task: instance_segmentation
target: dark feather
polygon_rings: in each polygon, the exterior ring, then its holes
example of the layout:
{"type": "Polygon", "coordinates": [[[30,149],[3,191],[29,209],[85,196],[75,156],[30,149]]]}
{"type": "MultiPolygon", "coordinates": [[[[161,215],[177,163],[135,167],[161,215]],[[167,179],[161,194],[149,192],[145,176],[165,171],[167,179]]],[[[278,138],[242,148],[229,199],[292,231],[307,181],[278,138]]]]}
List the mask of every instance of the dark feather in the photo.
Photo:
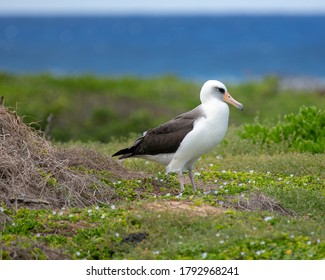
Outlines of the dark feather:
{"type": "Polygon", "coordinates": [[[145,155],[154,155],[162,153],[173,153],[177,150],[185,136],[193,129],[194,123],[197,119],[203,116],[200,106],[196,108],[190,111],[185,113],[178,116],[166,123],[158,127],[149,130],[141,137],[137,139],[132,147],[123,149],[115,153],[113,156],[120,156],[119,160],[120,159],[126,158],[134,156],[145,155]]]}

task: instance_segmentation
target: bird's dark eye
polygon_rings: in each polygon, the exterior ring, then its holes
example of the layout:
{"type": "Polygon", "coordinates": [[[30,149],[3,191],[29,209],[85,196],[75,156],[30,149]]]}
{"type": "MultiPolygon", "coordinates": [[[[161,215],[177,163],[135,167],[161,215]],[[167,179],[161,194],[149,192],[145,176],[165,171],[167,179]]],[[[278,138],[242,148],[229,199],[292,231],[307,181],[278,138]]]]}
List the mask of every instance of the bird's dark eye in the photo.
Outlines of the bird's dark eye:
{"type": "Polygon", "coordinates": [[[225,89],[221,88],[217,88],[219,91],[220,92],[224,94],[225,93],[225,89]]]}

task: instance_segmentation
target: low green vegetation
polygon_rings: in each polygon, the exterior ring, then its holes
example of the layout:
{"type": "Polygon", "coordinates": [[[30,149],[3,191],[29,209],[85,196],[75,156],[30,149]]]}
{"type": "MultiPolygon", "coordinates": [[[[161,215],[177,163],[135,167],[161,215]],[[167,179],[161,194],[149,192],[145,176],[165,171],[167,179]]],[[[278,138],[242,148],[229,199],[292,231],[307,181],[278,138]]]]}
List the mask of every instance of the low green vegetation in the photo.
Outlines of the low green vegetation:
{"type": "Polygon", "coordinates": [[[283,143],[287,145],[287,149],[291,151],[304,152],[321,153],[325,152],[325,110],[322,110],[315,107],[307,107],[303,106],[300,110],[298,114],[289,114],[284,116],[284,120],[278,122],[275,126],[269,127],[259,123],[253,124],[248,124],[244,126],[244,130],[241,134],[241,137],[245,139],[251,139],[255,144],[266,145],[273,143],[280,144],[278,143],[283,143]]]}
{"type": "Polygon", "coordinates": [[[167,188],[156,194],[149,185],[146,198],[137,196],[133,191],[142,185],[139,180],[120,181],[114,182],[120,197],[120,202],[112,204],[79,209],[32,210],[22,209],[15,211],[4,209],[2,215],[8,216],[8,221],[4,226],[1,237],[2,247],[2,259],[13,258],[12,253],[17,251],[27,258],[40,259],[56,256],[60,258],[85,259],[253,259],[321,259],[325,257],[324,213],[325,209],[323,177],[294,174],[273,174],[272,170],[266,173],[256,171],[242,172],[218,170],[224,166],[214,165],[208,169],[196,174],[196,179],[202,187],[195,195],[188,184],[185,192],[179,196],[176,178],[161,174],[152,180],[165,181],[167,188]]]}
{"type": "MultiPolygon", "coordinates": [[[[31,76],[18,76],[0,72],[0,94],[5,96],[5,104],[17,112],[19,116],[24,116],[25,123],[31,123],[35,127],[44,130],[48,127],[48,137],[55,141],[64,142],[73,140],[86,142],[91,141],[110,142],[113,137],[128,139],[130,132],[139,134],[151,127],[155,127],[175,116],[193,108],[199,104],[199,91],[202,84],[182,80],[173,76],[167,76],[144,79],[129,77],[114,78],[106,77],[98,77],[90,75],[78,76],[58,77],[47,74],[31,76]],[[53,116],[50,125],[47,120],[49,116],[53,116]]],[[[252,123],[257,116],[261,122],[268,121],[272,123],[276,122],[278,118],[286,114],[299,112],[300,107],[316,105],[320,109],[325,109],[325,101],[320,92],[286,90],[282,90],[278,78],[270,77],[258,82],[249,82],[237,85],[227,85],[229,92],[245,106],[244,111],[240,112],[232,107],[230,123],[238,126],[243,124],[252,123]]]]}
{"type": "MultiPolygon", "coordinates": [[[[21,77],[2,74],[1,92],[23,92],[22,84],[30,94],[29,98],[16,95],[19,101],[18,112],[33,104],[26,115],[41,119],[51,112],[49,101],[53,98],[52,106],[59,91],[66,98],[65,105],[57,111],[57,132],[65,136],[61,138],[53,132],[52,136],[61,141],[75,139],[79,140],[54,144],[67,149],[87,149],[94,150],[102,156],[95,164],[89,164],[90,156],[81,158],[72,168],[94,177],[92,188],[96,189],[96,182],[112,191],[111,203],[97,203],[88,207],[80,208],[65,207],[55,208],[48,206],[31,209],[21,207],[16,209],[0,203],[0,259],[325,259],[325,179],[324,126],[324,98],[316,93],[306,93],[280,92],[277,81],[273,77],[257,83],[251,83],[229,87],[230,92],[245,105],[246,113],[242,114],[231,108],[231,124],[224,141],[210,153],[203,156],[195,165],[195,180],[199,190],[194,194],[187,178],[185,192],[180,193],[176,174],[166,174],[163,166],[140,159],[126,159],[121,164],[135,176],[112,176],[111,171],[95,167],[104,159],[119,149],[131,144],[138,134],[127,136],[130,131],[138,133],[149,127],[133,127],[126,133],[125,120],[118,122],[120,116],[115,119],[121,128],[121,133],[112,134],[114,130],[108,122],[109,131],[102,130],[103,139],[98,138],[98,134],[82,137],[102,128],[91,121],[94,107],[79,116],[95,126],[90,131],[82,125],[72,132],[59,125],[58,119],[65,115],[66,128],[72,125],[85,104],[106,104],[109,92],[113,93],[114,106],[132,105],[140,95],[146,105],[156,104],[156,109],[162,114],[147,121],[154,125],[171,113],[177,113],[195,106],[199,86],[170,77],[142,80],[126,78],[116,80],[92,77],[56,78],[46,75],[41,76],[21,77]],[[79,97],[72,104],[67,96],[79,97]],[[43,90],[50,93],[44,102],[43,90]],[[70,120],[67,109],[69,105],[72,113],[70,120]],[[167,81],[170,87],[168,91],[164,88],[167,81]],[[157,96],[151,96],[150,90],[155,92],[157,96]],[[174,97],[179,90],[179,97],[174,97]]],[[[6,104],[14,104],[14,98],[8,96],[6,104]]]]}

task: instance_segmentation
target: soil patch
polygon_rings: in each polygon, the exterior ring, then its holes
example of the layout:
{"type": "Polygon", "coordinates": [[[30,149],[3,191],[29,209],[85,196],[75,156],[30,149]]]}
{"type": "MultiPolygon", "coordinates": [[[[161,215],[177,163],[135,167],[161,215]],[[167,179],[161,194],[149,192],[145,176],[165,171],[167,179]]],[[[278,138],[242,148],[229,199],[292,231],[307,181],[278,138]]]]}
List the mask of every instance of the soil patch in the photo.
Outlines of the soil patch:
{"type": "Polygon", "coordinates": [[[215,215],[225,213],[226,209],[216,207],[208,205],[196,205],[192,202],[188,201],[179,201],[170,200],[166,201],[156,201],[149,203],[145,206],[148,210],[163,211],[188,211],[193,215],[202,216],[215,215]]]}

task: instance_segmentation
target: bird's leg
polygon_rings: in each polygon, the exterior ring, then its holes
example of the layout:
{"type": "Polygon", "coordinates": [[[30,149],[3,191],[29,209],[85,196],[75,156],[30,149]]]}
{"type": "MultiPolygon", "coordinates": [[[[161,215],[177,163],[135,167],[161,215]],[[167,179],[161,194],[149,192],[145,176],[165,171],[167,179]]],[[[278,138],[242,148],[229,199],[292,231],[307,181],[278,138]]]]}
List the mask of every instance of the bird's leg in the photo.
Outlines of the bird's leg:
{"type": "Polygon", "coordinates": [[[180,191],[183,192],[184,190],[184,185],[183,176],[182,172],[178,172],[180,187],[180,191]]]}
{"type": "Polygon", "coordinates": [[[191,168],[189,171],[189,176],[193,189],[194,192],[196,192],[196,188],[193,175],[191,168]]]}

